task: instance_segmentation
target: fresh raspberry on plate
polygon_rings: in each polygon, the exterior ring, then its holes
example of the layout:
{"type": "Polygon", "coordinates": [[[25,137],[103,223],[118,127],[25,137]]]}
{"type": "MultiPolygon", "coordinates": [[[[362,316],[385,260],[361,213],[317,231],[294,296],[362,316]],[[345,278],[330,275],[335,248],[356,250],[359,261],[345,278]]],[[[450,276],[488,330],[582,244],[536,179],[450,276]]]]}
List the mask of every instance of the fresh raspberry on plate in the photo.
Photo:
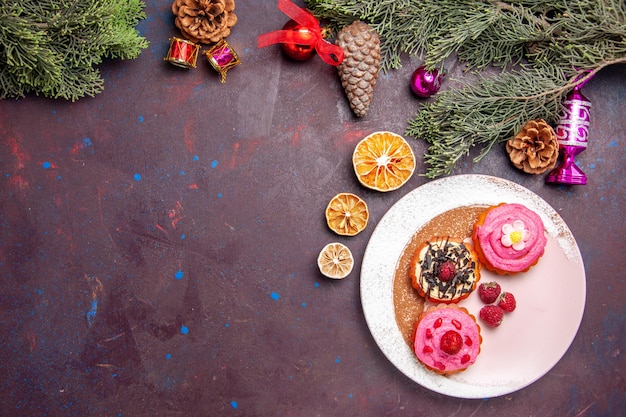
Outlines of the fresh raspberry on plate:
{"type": "Polygon", "coordinates": [[[484,321],[488,326],[493,327],[497,327],[501,324],[504,314],[504,310],[500,307],[496,305],[488,305],[481,308],[479,315],[480,319],[484,321]]]}
{"type": "Polygon", "coordinates": [[[509,292],[503,292],[498,298],[497,305],[503,309],[504,311],[508,313],[514,311],[516,307],[516,300],[513,294],[509,292]]]}
{"type": "Polygon", "coordinates": [[[501,292],[501,287],[497,282],[493,281],[491,282],[481,283],[478,289],[478,293],[481,300],[486,304],[490,304],[496,301],[501,292]]]}

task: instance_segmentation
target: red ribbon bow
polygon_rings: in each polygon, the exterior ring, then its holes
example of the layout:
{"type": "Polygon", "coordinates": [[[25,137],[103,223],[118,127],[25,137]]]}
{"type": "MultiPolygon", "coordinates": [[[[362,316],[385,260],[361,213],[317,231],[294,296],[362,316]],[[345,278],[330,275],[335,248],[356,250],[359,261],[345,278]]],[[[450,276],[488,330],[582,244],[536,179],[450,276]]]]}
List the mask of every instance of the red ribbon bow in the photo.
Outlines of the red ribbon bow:
{"type": "Polygon", "coordinates": [[[308,33],[303,33],[298,31],[284,30],[278,30],[258,36],[258,47],[261,48],[278,43],[284,43],[313,46],[322,60],[330,65],[337,66],[344,60],[344,52],[342,48],[323,39],[319,23],[312,13],[295,5],[289,0],[278,0],[278,9],[295,21],[299,24],[309,29],[308,33]]]}

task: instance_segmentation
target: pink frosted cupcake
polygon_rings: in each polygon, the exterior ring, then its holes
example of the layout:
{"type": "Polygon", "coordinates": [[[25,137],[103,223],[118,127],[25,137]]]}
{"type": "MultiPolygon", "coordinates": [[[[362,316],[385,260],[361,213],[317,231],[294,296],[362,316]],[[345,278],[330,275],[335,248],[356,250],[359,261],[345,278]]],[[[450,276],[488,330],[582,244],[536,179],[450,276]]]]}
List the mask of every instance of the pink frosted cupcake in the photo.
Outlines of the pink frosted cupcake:
{"type": "Polygon", "coordinates": [[[512,274],[526,271],[536,264],[544,252],[547,241],[545,234],[544,225],[538,214],[521,204],[509,203],[502,203],[498,205],[490,207],[480,214],[477,221],[473,227],[472,240],[480,262],[488,269],[500,274],[512,274]]]}
{"type": "Polygon", "coordinates": [[[439,374],[446,375],[463,371],[474,363],[479,353],[482,340],[480,333],[480,328],[475,319],[465,308],[452,304],[438,304],[429,308],[420,314],[416,323],[413,338],[413,349],[419,361],[427,368],[439,374]]]}

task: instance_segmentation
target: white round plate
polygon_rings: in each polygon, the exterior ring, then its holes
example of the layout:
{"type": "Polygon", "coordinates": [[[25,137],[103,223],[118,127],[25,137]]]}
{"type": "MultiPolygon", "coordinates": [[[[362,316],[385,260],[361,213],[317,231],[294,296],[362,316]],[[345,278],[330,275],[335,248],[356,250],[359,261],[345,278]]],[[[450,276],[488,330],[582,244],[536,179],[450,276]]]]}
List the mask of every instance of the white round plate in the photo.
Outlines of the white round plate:
{"type": "MultiPolygon", "coordinates": [[[[460,398],[489,398],[511,393],[527,386],[543,376],[562,358],[576,335],[584,311],[586,288],[584,266],[576,241],[564,221],[550,205],[531,191],[515,183],[495,177],[480,175],[458,175],[432,181],[410,192],[389,209],[374,230],[364,254],[361,272],[361,299],[366,321],[375,341],[392,364],[418,384],[439,393],[460,398]],[[465,371],[449,376],[441,376],[424,368],[404,340],[395,320],[393,301],[393,277],[401,254],[415,232],[435,216],[457,207],[475,205],[495,205],[502,202],[522,204],[539,214],[545,225],[548,241],[544,255],[528,272],[512,276],[499,276],[483,268],[481,272],[481,282],[498,281],[504,291],[513,292],[517,301],[516,311],[507,314],[498,329],[481,325],[482,345],[477,361],[465,371]]],[[[476,291],[460,303],[476,317],[482,305],[476,291]]]]}

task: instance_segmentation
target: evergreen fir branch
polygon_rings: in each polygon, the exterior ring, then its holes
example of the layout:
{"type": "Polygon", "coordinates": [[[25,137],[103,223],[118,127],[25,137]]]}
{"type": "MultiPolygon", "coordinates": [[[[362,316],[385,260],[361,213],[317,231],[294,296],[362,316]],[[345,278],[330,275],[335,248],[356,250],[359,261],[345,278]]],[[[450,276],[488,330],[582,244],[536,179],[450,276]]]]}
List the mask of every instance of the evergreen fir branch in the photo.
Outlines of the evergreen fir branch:
{"type": "Polygon", "coordinates": [[[465,84],[462,88],[441,92],[435,101],[424,105],[414,118],[410,120],[405,134],[425,139],[430,145],[424,157],[429,168],[425,176],[432,178],[450,174],[461,158],[468,155],[474,146],[479,148],[479,154],[472,160],[477,163],[496,145],[505,141],[521,128],[529,120],[541,118],[554,125],[557,121],[564,97],[574,86],[584,84],[598,72],[607,66],[618,64],[626,64],[626,56],[601,63],[591,71],[580,71],[570,79],[566,79],[565,73],[555,66],[535,66],[489,76],[479,75],[477,81],[465,84]]]}
{"type": "Polygon", "coordinates": [[[75,67],[66,69],[63,73],[59,82],[53,85],[47,84],[41,88],[41,93],[45,96],[73,100],[77,97],[83,97],[88,96],[92,97],[104,90],[104,80],[102,79],[98,70],[93,68],[87,68],[75,67]]]}
{"type": "Polygon", "coordinates": [[[92,96],[104,90],[104,84],[97,67],[105,59],[134,59],[148,46],[147,40],[140,36],[134,27],[145,15],[143,11],[144,3],[138,0],[26,0],[18,2],[0,2],[0,93],[0,98],[22,97],[31,92],[54,98],[62,98],[74,101],[85,96],[92,96]]]}
{"type": "Polygon", "coordinates": [[[484,157],[494,145],[509,137],[510,132],[516,131],[528,120],[543,117],[547,114],[556,114],[562,98],[568,90],[563,88],[566,83],[561,73],[548,73],[534,69],[508,72],[497,76],[478,76],[478,80],[459,89],[445,91],[439,94],[436,101],[426,104],[409,124],[405,134],[425,139],[431,145],[424,156],[429,169],[426,175],[431,178],[449,174],[460,159],[469,154],[472,148],[480,147],[480,154],[474,159],[475,163],[484,157]],[[541,94],[545,91],[552,91],[547,97],[541,94]]]}
{"type": "Polygon", "coordinates": [[[468,70],[479,71],[488,67],[502,67],[490,76],[478,75],[477,80],[452,90],[440,92],[433,101],[425,104],[410,122],[405,134],[426,140],[430,146],[425,156],[429,167],[425,175],[432,178],[450,173],[458,161],[475,147],[479,148],[478,161],[497,144],[504,141],[529,120],[540,117],[550,122],[556,121],[562,100],[570,89],[606,66],[626,62],[626,2],[618,0],[407,0],[398,2],[387,0],[305,0],[310,10],[318,17],[327,20],[330,26],[337,29],[357,19],[366,21],[378,31],[381,37],[383,56],[382,71],[401,67],[401,54],[421,55],[429,69],[442,68],[447,58],[454,57],[466,64],[468,70]]]}
{"type": "Polygon", "coordinates": [[[324,20],[330,28],[337,30],[357,19],[365,21],[374,27],[381,36],[382,48],[385,52],[382,67],[383,71],[399,68],[401,64],[401,54],[425,55],[425,61],[430,68],[441,66],[444,60],[455,54],[473,68],[483,68],[490,65],[497,64],[504,67],[524,60],[550,62],[555,65],[578,63],[588,68],[600,52],[603,59],[621,56],[626,52],[626,3],[620,0],[527,0],[523,1],[487,0],[368,0],[357,2],[350,0],[305,0],[309,9],[318,17],[324,20]],[[576,53],[558,53],[562,50],[576,53]]]}

